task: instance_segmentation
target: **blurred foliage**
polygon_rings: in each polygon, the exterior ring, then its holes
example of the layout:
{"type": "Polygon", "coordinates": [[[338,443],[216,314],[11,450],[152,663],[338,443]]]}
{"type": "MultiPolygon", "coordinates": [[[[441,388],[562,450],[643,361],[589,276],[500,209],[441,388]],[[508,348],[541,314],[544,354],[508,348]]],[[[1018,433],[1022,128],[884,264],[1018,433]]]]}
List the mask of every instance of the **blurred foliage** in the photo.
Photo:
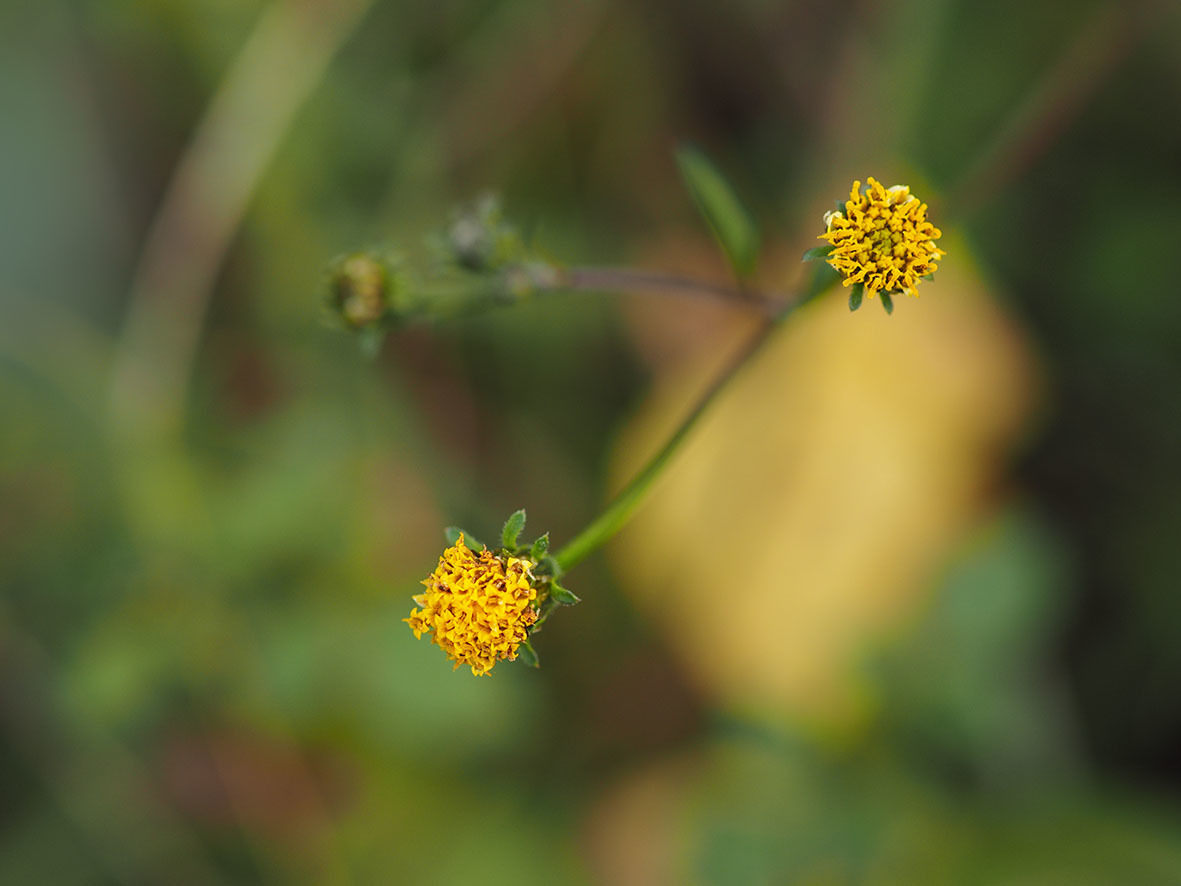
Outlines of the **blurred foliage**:
{"type": "Polygon", "coordinates": [[[109,405],[135,268],[171,176],[203,114],[271,4],[222,0],[53,0],[0,6],[0,883],[435,882],[1176,883],[1180,877],[1181,672],[1179,402],[1181,307],[1168,256],[1181,235],[1180,11],[1170,2],[900,0],[884,3],[460,0],[373,3],[279,139],[215,276],[178,435],[134,446],[109,405]],[[727,278],[679,178],[674,146],[698,142],[732,181],[767,248],[755,284],[793,287],[824,210],[866,173],[944,197],[1094,16],[1113,13],[1132,32],[1076,113],[971,213],[942,225],[956,244],[921,300],[899,299],[893,317],[821,299],[739,383],[608,557],[589,560],[569,582],[583,599],[537,638],[544,668],[505,667],[487,681],[452,672],[401,623],[451,524],[493,539],[505,514],[526,503],[531,531],[569,540],[691,397],[743,327],[742,316],[698,302],[577,295],[395,332],[374,363],[319,318],[321,269],[334,254],[417,245],[454,211],[493,187],[529,242],[570,261],[627,263],[727,278]]]}

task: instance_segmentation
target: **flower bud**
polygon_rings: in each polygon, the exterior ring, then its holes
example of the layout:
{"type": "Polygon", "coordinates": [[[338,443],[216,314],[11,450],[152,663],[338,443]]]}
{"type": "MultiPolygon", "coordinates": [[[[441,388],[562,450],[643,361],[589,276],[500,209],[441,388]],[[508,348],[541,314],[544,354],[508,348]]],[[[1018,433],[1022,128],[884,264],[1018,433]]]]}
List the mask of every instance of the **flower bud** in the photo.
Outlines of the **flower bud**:
{"type": "Polygon", "coordinates": [[[376,324],[384,318],[391,304],[391,288],[394,281],[389,269],[385,263],[370,253],[354,253],[336,260],[330,269],[329,292],[329,305],[333,313],[351,328],[358,329],[376,324]]]}
{"type": "Polygon", "coordinates": [[[524,248],[520,237],[515,227],[505,220],[498,199],[493,195],[485,195],[473,205],[457,213],[447,231],[446,240],[454,261],[461,267],[473,271],[494,271],[506,265],[521,260],[524,256],[524,248]]]}

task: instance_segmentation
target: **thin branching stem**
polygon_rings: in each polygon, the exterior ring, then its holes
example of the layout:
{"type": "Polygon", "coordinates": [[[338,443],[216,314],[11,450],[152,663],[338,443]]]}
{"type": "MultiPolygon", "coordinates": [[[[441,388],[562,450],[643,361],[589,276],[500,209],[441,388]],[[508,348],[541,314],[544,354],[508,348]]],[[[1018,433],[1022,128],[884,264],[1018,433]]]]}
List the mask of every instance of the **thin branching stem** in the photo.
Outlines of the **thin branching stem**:
{"type": "Polygon", "coordinates": [[[654,454],[597,518],[554,555],[561,570],[568,570],[603,544],[625,524],[700,420],[729,384],[754,357],[760,353],[784,319],[805,300],[800,299],[782,306],[767,319],[711,383],[662,447],[654,454]]]}
{"type": "Polygon", "coordinates": [[[578,291],[619,292],[641,292],[696,297],[713,300],[720,300],[747,308],[757,309],[769,316],[774,315],[793,297],[785,293],[767,292],[703,280],[697,278],[660,271],[600,266],[585,266],[565,269],[558,277],[553,288],[578,291]]]}

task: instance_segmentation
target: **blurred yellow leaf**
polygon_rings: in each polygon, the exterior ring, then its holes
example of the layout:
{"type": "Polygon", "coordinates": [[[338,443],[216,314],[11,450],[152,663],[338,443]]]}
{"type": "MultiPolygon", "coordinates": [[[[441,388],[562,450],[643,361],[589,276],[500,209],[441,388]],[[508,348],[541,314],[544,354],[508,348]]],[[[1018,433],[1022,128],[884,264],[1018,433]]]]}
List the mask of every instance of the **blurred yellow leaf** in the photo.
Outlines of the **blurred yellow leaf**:
{"type": "MultiPolygon", "coordinates": [[[[873,301],[851,316],[842,292],[831,293],[797,315],[717,405],[634,520],[609,550],[625,589],[663,630],[691,674],[721,703],[835,724],[855,720],[865,709],[854,667],[870,643],[914,616],[947,552],[979,515],[1005,467],[1004,461],[1034,402],[1035,370],[1020,331],[991,298],[962,243],[951,242],[947,264],[920,300],[904,298],[891,318],[873,301]]],[[[675,425],[748,325],[743,319],[718,324],[699,342],[696,359],[657,373],[653,393],[620,438],[611,473],[618,487],[675,425]]]]}

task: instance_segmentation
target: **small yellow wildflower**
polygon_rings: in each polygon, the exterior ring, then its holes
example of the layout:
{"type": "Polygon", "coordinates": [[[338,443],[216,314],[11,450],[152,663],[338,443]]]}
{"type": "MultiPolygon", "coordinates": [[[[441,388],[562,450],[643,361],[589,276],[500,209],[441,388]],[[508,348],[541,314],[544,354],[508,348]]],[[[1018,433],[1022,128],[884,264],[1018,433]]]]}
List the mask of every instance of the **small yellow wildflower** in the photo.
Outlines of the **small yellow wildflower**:
{"type": "Polygon", "coordinates": [[[476,676],[486,675],[499,660],[516,660],[518,650],[538,616],[537,591],[532,585],[533,561],[508,555],[502,560],[485,547],[479,554],[466,547],[462,534],[457,542],[442,553],[437,569],[423,582],[427,591],[413,598],[418,607],[405,619],[418,639],[426,631],[433,631],[432,642],[440,646],[455,665],[468,664],[476,676]]]}
{"type": "Polygon", "coordinates": [[[942,232],[926,220],[928,206],[911,195],[908,186],[884,187],[872,177],[868,177],[867,192],[861,194],[861,181],[854,181],[845,209],[827,213],[824,218],[828,230],[818,238],[826,240],[833,246],[825,261],[843,276],[845,287],[861,283],[871,298],[878,292],[890,293],[904,291],[917,296],[917,286],[921,278],[934,272],[939,258],[946,254],[935,245],[942,232]]]}

